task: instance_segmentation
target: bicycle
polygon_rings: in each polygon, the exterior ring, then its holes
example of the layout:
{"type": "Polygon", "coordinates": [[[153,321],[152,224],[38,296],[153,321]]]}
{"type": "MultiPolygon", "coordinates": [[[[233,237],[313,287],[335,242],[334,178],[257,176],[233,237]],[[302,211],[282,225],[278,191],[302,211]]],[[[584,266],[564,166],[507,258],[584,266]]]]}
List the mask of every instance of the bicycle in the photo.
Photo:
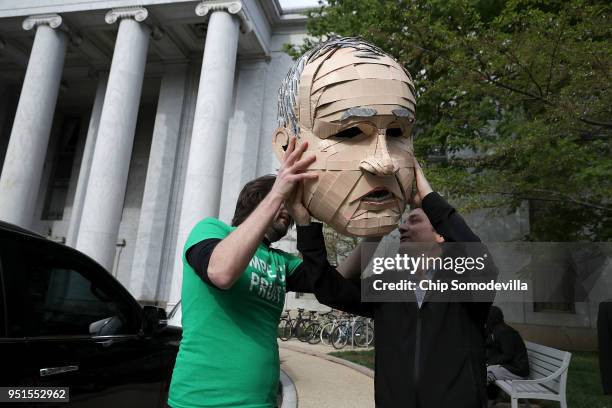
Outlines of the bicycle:
{"type": "Polygon", "coordinates": [[[374,326],[369,318],[363,322],[359,323],[356,327],[353,333],[353,340],[355,345],[359,347],[370,347],[374,341],[374,326]]]}
{"type": "Polygon", "coordinates": [[[304,331],[306,322],[313,320],[315,312],[310,310],[308,318],[303,316],[304,310],[300,308],[298,311],[298,316],[294,319],[292,319],[288,316],[280,320],[278,330],[279,334],[279,338],[283,341],[288,341],[290,338],[295,337],[302,341],[308,341],[304,336],[304,331]]]}
{"type": "Polygon", "coordinates": [[[342,321],[333,329],[331,337],[331,345],[337,349],[342,349],[350,341],[352,345],[355,345],[359,347],[366,347],[371,345],[374,340],[374,325],[369,321],[371,320],[356,316],[352,316],[347,319],[342,321]]]}

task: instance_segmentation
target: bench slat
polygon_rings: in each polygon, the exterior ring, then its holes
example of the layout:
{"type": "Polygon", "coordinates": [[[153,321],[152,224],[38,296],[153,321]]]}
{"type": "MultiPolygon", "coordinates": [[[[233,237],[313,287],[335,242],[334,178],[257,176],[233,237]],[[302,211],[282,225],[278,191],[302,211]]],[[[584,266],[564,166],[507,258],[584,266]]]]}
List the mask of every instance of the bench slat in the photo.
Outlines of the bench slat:
{"type": "Polygon", "coordinates": [[[559,360],[563,360],[567,352],[559,350],[538,344],[530,342],[525,342],[527,349],[530,351],[548,356],[552,358],[555,358],[559,360]]]}
{"type": "Polygon", "coordinates": [[[560,359],[556,357],[551,357],[545,354],[539,353],[529,352],[528,350],[528,357],[540,360],[541,361],[546,362],[552,365],[553,366],[560,367],[563,363],[563,359],[560,359]]]}
{"type": "MultiPolygon", "coordinates": [[[[518,386],[517,391],[520,392],[538,393],[542,394],[555,395],[555,393],[543,386],[536,384],[522,384],[518,386]]],[[[512,380],[499,380],[495,382],[499,387],[507,393],[510,394],[512,393],[512,380]]]]}
{"type": "Polygon", "coordinates": [[[534,377],[535,378],[547,377],[557,371],[558,370],[553,371],[540,365],[536,363],[532,363],[529,365],[530,369],[530,373],[536,373],[539,375],[534,377]]]}

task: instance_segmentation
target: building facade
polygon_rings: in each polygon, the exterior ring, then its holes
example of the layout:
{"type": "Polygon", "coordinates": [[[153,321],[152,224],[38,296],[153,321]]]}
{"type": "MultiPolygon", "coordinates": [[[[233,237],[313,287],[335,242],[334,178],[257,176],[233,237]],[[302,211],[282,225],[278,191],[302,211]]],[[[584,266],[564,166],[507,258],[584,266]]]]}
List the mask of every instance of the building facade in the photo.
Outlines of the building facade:
{"type": "MultiPolygon", "coordinates": [[[[271,135],[276,126],[276,91],[292,60],[282,50],[283,43],[300,41],[305,32],[305,16],[283,12],[277,0],[214,1],[170,0],[79,0],[11,0],[0,3],[0,168],[0,218],[73,246],[91,256],[120,280],[141,302],[172,306],[180,299],[182,246],[191,227],[204,216],[217,216],[229,223],[241,185],[257,176],[273,172],[279,166],[271,151],[271,135]]],[[[291,240],[283,245],[291,251],[291,240]]]]}

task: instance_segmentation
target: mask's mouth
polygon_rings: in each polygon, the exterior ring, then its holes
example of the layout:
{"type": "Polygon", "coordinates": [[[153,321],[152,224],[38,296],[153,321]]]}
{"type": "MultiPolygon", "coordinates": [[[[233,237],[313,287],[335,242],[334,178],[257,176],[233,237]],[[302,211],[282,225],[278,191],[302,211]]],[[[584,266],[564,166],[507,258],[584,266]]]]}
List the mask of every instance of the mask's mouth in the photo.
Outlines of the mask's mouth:
{"type": "Polygon", "coordinates": [[[386,202],[394,198],[394,195],[387,189],[383,187],[376,187],[365,195],[361,197],[361,202],[376,203],[374,204],[382,203],[386,202]]]}

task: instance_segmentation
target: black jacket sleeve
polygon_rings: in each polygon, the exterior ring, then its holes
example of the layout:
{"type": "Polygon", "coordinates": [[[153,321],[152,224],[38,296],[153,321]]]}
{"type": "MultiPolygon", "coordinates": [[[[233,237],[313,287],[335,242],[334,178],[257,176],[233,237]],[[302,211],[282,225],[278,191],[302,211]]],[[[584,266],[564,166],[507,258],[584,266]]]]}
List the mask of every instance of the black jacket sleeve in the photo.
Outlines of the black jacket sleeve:
{"type": "Polygon", "coordinates": [[[297,248],[303,256],[303,262],[287,281],[288,290],[294,290],[298,285],[309,285],[311,290],[307,291],[314,293],[318,301],[333,308],[368,317],[372,317],[372,308],[370,303],[361,303],[361,290],[360,283],[344,278],[328,261],[322,229],[322,224],[313,222],[310,226],[297,226],[297,248]]]}
{"type": "MultiPolygon", "coordinates": [[[[485,268],[481,271],[474,271],[461,275],[460,279],[483,282],[497,280],[498,270],[486,245],[482,244],[480,239],[471,229],[464,220],[450,204],[436,192],[431,192],[422,200],[422,207],[436,231],[444,237],[445,242],[456,243],[469,243],[465,245],[450,244],[449,255],[454,256],[485,257],[485,268]]],[[[482,291],[473,293],[463,293],[457,294],[465,299],[464,305],[471,311],[471,315],[479,325],[485,323],[489,308],[495,297],[495,291],[482,291]]],[[[454,279],[460,276],[452,273],[454,279]]]]}
{"type": "Polygon", "coordinates": [[[433,226],[439,234],[443,236],[446,242],[480,242],[480,238],[472,231],[464,220],[451,205],[446,202],[437,192],[431,192],[422,200],[422,208],[433,226]]]}
{"type": "Polygon", "coordinates": [[[202,280],[209,285],[219,289],[210,279],[208,275],[208,265],[213,251],[216,246],[222,240],[218,239],[205,239],[192,246],[186,251],[186,258],[188,263],[202,280]]]}
{"type": "Polygon", "coordinates": [[[293,272],[291,275],[287,276],[286,281],[286,290],[289,291],[307,293],[312,293],[312,286],[310,281],[308,272],[307,268],[304,263],[301,263],[293,272]]]}

